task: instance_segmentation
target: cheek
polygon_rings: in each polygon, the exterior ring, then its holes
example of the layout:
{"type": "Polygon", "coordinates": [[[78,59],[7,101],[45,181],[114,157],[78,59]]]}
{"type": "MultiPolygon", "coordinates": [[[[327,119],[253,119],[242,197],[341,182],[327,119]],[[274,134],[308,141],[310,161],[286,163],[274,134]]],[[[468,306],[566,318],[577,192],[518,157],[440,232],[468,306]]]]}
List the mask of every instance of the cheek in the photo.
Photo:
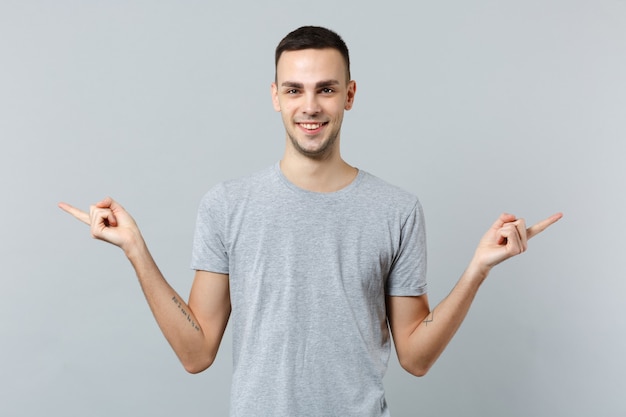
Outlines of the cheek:
{"type": "Polygon", "coordinates": [[[299,103],[295,100],[283,100],[280,104],[280,110],[284,116],[289,117],[291,117],[298,113],[299,109],[299,103]]]}
{"type": "Polygon", "coordinates": [[[331,110],[329,107],[329,112],[334,115],[335,118],[340,119],[343,117],[343,113],[345,109],[346,105],[346,104],[342,102],[337,102],[339,103],[334,104],[331,110]]]}

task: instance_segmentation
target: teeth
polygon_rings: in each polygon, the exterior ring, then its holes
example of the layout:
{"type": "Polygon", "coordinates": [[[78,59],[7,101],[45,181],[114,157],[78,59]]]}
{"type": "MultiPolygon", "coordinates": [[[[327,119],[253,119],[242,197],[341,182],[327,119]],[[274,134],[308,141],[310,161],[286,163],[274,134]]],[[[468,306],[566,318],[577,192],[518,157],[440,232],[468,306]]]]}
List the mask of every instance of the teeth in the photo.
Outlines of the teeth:
{"type": "Polygon", "coordinates": [[[312,130],[317,129],[322,125],[319,123],[314,124],[310,123],[301,123],[301,127],[302,125],[305,129],[312,130]]]}

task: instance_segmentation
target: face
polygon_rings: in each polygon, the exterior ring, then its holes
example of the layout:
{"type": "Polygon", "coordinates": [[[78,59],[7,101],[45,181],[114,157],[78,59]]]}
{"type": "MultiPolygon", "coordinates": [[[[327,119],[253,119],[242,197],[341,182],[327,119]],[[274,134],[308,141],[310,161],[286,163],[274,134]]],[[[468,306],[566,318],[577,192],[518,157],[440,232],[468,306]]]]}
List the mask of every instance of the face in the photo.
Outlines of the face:
{"type": "Polygon", "coordinates": [[[341,54],[336,49],[327,49],[309,49],[285,52],[280,56],[276,70],[276,82],[272,84],[273,103],[275,110],[281,113],[288,139],[287,144],[289,150],[293,150],[304,156],[315,159],[325,159],[337,149],[344,110],[351,110],[356,90],[355,81],[348,81],[346,65],[341,54]]]}

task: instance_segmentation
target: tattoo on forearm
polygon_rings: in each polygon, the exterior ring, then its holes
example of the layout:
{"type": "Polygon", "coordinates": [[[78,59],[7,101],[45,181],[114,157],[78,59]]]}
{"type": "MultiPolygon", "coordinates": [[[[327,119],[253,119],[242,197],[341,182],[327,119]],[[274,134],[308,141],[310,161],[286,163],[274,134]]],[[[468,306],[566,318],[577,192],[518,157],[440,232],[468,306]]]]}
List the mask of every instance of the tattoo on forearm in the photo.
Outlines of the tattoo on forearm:
{"type": "Polygon", "coordinates": [[[423,323],[427,326],[428,326],[428,324],[434,321],[434,310],[424,319],[423,323]]]}
{"type": "Polygon", "coordinates": [[[176,304],[183,315],[185,316],[187,320],[196,331],[200,331],[199,327],[192,318],[190,314],[186,311],[182,303],[178,300],[176,296],[172,296],[172,301],[176,304]]]}

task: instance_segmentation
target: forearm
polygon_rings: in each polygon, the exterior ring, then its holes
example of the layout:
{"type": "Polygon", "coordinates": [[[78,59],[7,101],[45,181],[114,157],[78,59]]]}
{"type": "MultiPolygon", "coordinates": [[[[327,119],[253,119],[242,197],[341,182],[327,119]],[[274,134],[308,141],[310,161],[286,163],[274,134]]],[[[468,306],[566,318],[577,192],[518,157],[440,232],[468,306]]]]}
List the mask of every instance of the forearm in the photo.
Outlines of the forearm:
{"type": "Polygon", "coordinates": [[[388,297],[388,317],[399,359],[405,369],[414,375],[424,375],[441,354],[452,338],[465,318],[480,286],[494,266],[525,251],[528,239],[540,233],[563,216],[560,212],[526,229],[524,220],[505,213],[500,216],[482,238],[469,265],[449,295],[431,311],[428,305],[427,295],[415,297],[388,297]]]}
{"type": "Polygon", "coordinates": [[[418,375],[424,375],[436,361],[456,333],[466,316],[480,286],[488,274],[488,270],[480,267],[477,262],[472,261],[464,272],[451,292],[433,309],[424,317],[415,322],[413,331],[406,336],[401,359],[403,367],[413,374],[418,375]]]}
{"type": "Polygon", "coordinates": [[[219,344],[219,340],[211,340],[207,337],[195,315],[179,294],[171,287],[162,274],[151,255],[143,239],[138,239],[137,242],[123,249],[134,268],[143,292],[150,308],[163,334],[188,372],[198,372],[210,366],[216,354],[219,344]]]}
{"type": "Polygon", "coordinates": [[[134,267],[142,289],[155,318],[164,335],[185,367],[190,372],[199,372],[210,366],[215,357],[230,314],[230,300],[228,275],[197,271],[190,297],[189,303],[184,303],[182,299],[165,280],[153,259],[134,220],[125,209],[111,198],[108,197],[91,206],[88,213],[66,203],[59,203],[59,207],[90,227],[92,237],[112,244],[121,248],[134,267]]]}

